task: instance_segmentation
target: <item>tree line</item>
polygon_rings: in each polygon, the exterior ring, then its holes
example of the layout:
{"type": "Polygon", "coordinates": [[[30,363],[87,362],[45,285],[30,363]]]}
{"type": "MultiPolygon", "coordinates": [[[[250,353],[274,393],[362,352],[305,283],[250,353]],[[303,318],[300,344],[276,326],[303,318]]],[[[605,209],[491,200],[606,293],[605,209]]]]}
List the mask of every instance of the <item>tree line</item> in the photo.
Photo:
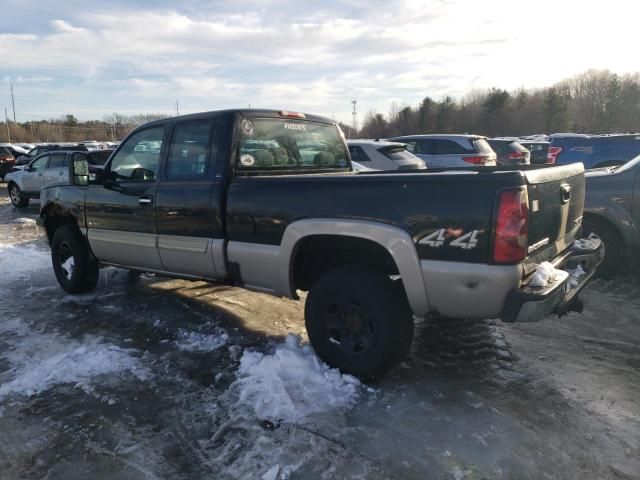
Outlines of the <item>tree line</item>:
{"type": "MultiPolygon", "coordinates": [[[[596,133],[637,132],[640,128],[640,73],[620,75],[606,70],[590,70],[545,88],[508,91],[503,89],[475,90],[458,99],[448,96],[438,101],[426,95],[417,106],[401,105],[393,101],[387,115],[372,110],[366,114],[360,130],[356,132],[350,125],[340,124],[349,138],[382,138],[400,135],[422,133],[472,133],[490,136],[516,136],[532,134],[561,132],[596,133]]],[[[167,116],[163,114],[149,114],[127,115],[116,113],[105,116],[102,120],[80,121],[70,113],[60,118],[16,123],[10,121],[0,124],[0,142],[76,142],[84,140],[118,141],[140,124],[167,116]]]]}
{"type": "Polygon", "coordinates": [[[26,143],[41,142],[78,142],[86,140],[109,141],[120,140],[136,127],[146,122],[166,117],[164,114],[147,114],[127,115],[114,113],[105,117],[101,120],[79,121],[73,114],[67,114],[59,118],[15,123],[10,121],[2,124],[0,131],[0,142],[26,143]]]}
{"type": "Polygon", "coordinates": [[[449,96],[437,101],[427,96],[416,106],[403,106],[393,102],[387,115],[374,111],[367,112],[358,134],[350,128],[344,133],[363,138],[382,138],[400,135],[423,133],[471,133],[489,136],[517,136],[544,133],[570,132],[581,133],[611,133],[638,132],[640,128],[640,73],[620,75],[606,70],[590,70],[546,88],[510,91],[496,88],[472,91],[459,100],[449,96]]]}

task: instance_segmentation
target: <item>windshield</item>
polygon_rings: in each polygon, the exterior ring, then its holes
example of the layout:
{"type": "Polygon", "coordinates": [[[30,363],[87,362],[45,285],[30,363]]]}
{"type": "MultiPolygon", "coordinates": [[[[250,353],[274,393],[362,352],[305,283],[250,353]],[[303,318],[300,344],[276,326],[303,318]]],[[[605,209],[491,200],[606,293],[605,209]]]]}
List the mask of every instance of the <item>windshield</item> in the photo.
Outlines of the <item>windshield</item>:
{"type": "Polygon", "coordinates": [[[235,156],[236,171],[293,170],[348,170],[349,164],[345,143],[340,131],[335,125],[296,119],[251,119],[243,118],[240,122],[240,141],[235,156]]]}

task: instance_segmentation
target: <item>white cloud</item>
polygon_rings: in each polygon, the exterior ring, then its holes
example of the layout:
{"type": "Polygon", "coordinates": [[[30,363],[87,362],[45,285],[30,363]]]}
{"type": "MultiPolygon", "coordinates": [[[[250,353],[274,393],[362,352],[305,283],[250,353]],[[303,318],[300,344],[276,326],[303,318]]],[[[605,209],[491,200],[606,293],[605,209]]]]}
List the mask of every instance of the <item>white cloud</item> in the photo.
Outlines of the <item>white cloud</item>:
{"type": "Polygon", "coordinates": [[[186,109],[225,108],[250,104],[314,111],[350,121],[350,99],[357,97],[362,112],[374,108],[386,112],[389,97],[415,105],[425,96],[461,95],[473,88],[542,86],[590,68],[608,68],[622,72],[640,70],[640,60],[627,52],[635,42],[634,15],[620,15],[629,8],[622,0],[610,0],[606,7],[568,1],[539,0],[533,8],[530,1],[472,0],[443,1],[395,0],[384,2],[349,0],[321,3],[319,9],[291,0],[252,0],[236,5],[211,6],[198,2],[195,8],[173,6],[134,10],[123,5],[110,11],[93,7],[76,11],[59,8],[46,29],[28,30],[28,21],[23,33],[0,34],[0,53],[5,71],[20,85],[19,96],[24,111],[61,114],[81,111],[96,118],[115,110],[170,111],[177,96],[186,109]],[[48,83],[48,96],[36,85],[48,83]]]}

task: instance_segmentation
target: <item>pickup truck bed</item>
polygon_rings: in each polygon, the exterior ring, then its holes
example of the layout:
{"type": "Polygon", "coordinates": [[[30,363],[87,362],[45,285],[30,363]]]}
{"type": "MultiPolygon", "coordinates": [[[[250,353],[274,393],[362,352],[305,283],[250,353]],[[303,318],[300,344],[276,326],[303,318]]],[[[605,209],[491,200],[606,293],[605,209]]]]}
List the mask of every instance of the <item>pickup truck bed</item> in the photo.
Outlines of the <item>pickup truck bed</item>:
{"type": "Polygon", "coordinates": [[[308,291],[305,315],[310,340],[320,357],[345,371],[366,377],[379,375],[396,363],[409,348],[413,331],[412,316],[433,313],[454,317],[481,318],[501,317],[507,321],[540,319],[551,313],[565,313],[577,304],[577,295],[597,266],[603,251],[598,241],[592,251],[573,251],[569,248],[580,230],[584,200],[584,175],[582,166],[477,167],[472,169],[352,173],[348,151],[336,124],[322,117],[279,111],[236,110],[199,114],[152,122],[131,133],[116,150],[98,178],[90,182],[85,164],[73,161],[69,175],[71,185],[44,188],[41,195],[41,217],[52,246],[53,265],[60,284],[69,292],[93,289],[99,265],[114,265],[175,276],[224,282],[295,299],[299,290],[308,291]],[[579,262],[587,273],[569,289],[567,273],[542,288],[527,285],[538,264],[547,261],[562,269],[579,262]],[[70,257],[76,267],[67,269],[70,257]]]}

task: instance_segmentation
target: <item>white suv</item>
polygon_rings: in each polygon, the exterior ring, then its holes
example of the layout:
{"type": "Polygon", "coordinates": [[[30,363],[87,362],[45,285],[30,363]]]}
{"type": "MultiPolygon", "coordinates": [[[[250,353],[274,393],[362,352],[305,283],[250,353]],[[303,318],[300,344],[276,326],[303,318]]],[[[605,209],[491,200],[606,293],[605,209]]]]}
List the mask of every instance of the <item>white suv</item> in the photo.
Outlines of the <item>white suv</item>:
{"type": "Polygon", "coordinates": [[[371,169],[380,170],[399,170],[424,169],[425,165],[424,161],[407,151],[406,145],[402,143],[377,140],[348,140],[347,143],[350,153],[352,161],[371,169]]]}
{"type": "Polygon", "coordinates": [[[496,154],[488,143],[486,137],[474,135],[463,135],[449,134],[445,135],[435,134],[426,134],[395,137],[388,140],[407,144],[407,150],[425,161],[427,168],[438,168],[484,166],[495,166],[497,158],[496,154]]]}

